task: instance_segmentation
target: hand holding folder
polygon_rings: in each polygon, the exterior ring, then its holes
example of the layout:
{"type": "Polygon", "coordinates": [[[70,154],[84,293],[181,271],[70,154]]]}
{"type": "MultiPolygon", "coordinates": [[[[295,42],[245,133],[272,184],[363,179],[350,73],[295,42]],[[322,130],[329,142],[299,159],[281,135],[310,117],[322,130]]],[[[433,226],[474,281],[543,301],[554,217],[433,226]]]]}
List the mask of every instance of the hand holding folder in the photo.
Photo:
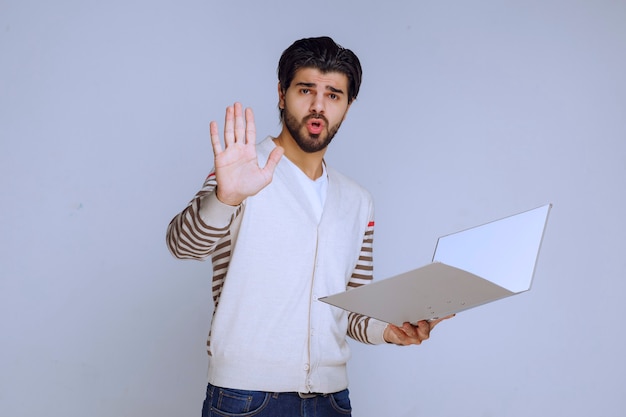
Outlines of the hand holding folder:
{"type": "Polygon", "coordinates": [[[334,295],[319,298],[324,302],[346,310],[358,313],[400,326],[405,322],[416,323],[422,320],[436,320],[478,306],[527,291],[531,288],[533,276],[551,205],[551,204],[438,238],[432,263],[387,279],[334,295]]]}

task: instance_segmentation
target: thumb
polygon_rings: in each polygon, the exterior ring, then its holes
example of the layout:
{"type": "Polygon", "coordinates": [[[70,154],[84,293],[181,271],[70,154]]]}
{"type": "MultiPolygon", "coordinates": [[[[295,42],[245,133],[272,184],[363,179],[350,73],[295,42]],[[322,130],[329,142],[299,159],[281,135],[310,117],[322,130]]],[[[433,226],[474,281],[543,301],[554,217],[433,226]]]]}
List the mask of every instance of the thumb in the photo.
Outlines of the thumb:
{"type": "Polygon", "coordinates": [[[277,147],[272,150],[264,167],[263,170],[266,174],[272,175],[278,163],[282,157],[284,153],[284,149],[281,147],[277,147]]]}

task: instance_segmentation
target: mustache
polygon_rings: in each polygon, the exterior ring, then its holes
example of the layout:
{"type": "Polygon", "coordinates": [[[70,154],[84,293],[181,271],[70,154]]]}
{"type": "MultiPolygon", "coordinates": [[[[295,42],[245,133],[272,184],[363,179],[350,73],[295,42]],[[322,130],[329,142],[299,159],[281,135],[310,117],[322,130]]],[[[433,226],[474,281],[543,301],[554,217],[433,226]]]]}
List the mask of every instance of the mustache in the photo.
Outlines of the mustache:
{"type": "Polygon", "coordinates": [[[312,119],[320,119],[324,122],[327,127],[329,123],[327,119],[323,114],[319,113],[312,113],[304,118],[303,121],[305,123],[312,119]]]}

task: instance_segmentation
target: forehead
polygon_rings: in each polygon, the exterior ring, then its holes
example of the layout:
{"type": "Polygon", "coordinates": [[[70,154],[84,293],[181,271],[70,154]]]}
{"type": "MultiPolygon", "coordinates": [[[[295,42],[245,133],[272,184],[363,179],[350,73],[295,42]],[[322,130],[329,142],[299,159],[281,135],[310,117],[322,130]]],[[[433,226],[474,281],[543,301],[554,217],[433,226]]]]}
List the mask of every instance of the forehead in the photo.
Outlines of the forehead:
{"type": "Polygon", "coordinates": [[[307,67],[296,70],[291,85],[295,85],[299,83],[314,84],[318,87],[324,88],[327,87],[331,87],[347,92],[348,84],[348,77],[343,73],[334,71],[330,72],[323,72],[316,68],[307,67]]]}

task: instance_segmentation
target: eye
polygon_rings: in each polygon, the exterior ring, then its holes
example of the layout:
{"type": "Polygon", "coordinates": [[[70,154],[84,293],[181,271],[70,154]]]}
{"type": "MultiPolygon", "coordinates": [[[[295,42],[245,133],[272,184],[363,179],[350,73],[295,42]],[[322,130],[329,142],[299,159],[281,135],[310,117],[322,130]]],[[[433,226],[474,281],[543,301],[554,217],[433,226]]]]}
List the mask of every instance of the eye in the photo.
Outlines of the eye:
{"type": "Polygon", "coordinates": [[[339,96],[333,93],[331,93],[330,95],[329,93],[329,98],[332,100],[338,100],[339,98],[339,96]]]}
{"type": "Polygon", "coordinates": [[[299,91],[303,94],[308,94],[310,93],[310,89],[306,88],[303,88],[299,91]]]}

